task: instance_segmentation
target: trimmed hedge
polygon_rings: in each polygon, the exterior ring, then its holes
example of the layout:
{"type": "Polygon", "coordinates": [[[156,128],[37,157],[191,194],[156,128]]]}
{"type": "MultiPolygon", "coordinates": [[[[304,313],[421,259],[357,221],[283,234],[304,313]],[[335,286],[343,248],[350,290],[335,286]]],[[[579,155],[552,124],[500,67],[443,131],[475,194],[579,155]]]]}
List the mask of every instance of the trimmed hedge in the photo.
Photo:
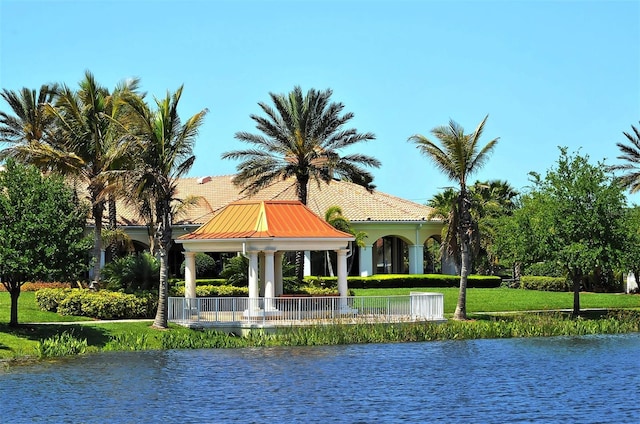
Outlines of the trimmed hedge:
{"type": "MultiPolygon", "coordinates": [[[[229,285],[196,285],[196,297],[237,297],[248,296],[248,287],[237,287],[229,285]]],[[[172,289],[171,296],[183,297],[185,294],[185,287],[182,285],[172,289]]]]}
{"type": "MultiPolygon", "coordinates": [[[[459,287],[460,276],[439,274],[380,274],[367,277],[358,277],[352,276],[348,277],[348,287],[354,289],[387,288],[439,287],[459,287]]],[[[501,286],[501,278],[497,276],[483,276],[473,275],[468,277],[468,288],[496,288],[501,286]]],[[[337,277],[306,277],[305,281],[317,283],[318,280],[333,282],[337,281],[337,277]]]]}
{"type": "Polygon", "coordinates": [[[128,294],[103,290],[97,292],[81,289],[42,289],[35,293],[36,302],[42,310],[57,312],[62,315],[83,316],[99,319],[119,319],[152,318],[157,310],[157,294],[151,293],[145,293],[140,295],[128,294]]]}
{"type": "Polygon", "coordinates": [[[546,291],[559,292],[563,292],[572,291],[572,284],[566,277],[531,276],[520,276],[520,288],[522,289],[546,291]]]}

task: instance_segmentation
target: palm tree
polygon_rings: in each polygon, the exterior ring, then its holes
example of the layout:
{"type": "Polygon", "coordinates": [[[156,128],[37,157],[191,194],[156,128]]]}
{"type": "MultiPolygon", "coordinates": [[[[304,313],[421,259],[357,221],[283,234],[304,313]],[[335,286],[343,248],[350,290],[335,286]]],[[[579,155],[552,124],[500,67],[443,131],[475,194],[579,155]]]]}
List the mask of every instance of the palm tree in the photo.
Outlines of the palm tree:
{"type": "Polygon", "coordinates": [[[620,181],[624,188],[629,189],[630,193],[636,193],[640,191],[640,130],[632,125],[632,132],[622,132],[630,144],[626,144],[622,142],[616,143],[622,154],[616,158],[627,162],[623,164],[611,166],[609,170],[618,171],[624,171],[627,173],[620,177],[620,181]]]}
{"type": "Polygon", "coordinates": [[[457,236],[460,247],[461,268],[460,273],[460,290],[454,318],[461,320],[466,319],[466,290],[471,258],[470,249],[474,234],[474,225],[471,214],[471,206],[472,198],[467,186],[468,177],[480,169],[484,164],[497,143],[498,138],[492,140],[483,147],[478,146],[488,115],[487,115],[472,134],[465,134],[463,129],[456,121],[450,120],[449,125],[436,127],[430,132],[440,141],[441,147],[423,135],[414,135],[408,140],[416,144],[419,151],[433,161],[437,168],[441,171],[451,180],[458,183],[459,187],[457,202],[457,208],[459,212],[457,230],[457,236]]]}
{"type": "Polygon", "coordinates": [[[136,138],[139,144],[139,159],[132,169],[107,173],[112,178],[120,177],[120,182],[126,186],[138,205],[145,205],[141,214],[153,214],[155,221],[155,249],[160,259],[159,299],[157,311],[153,326],[157,328],[167,328],[168,320],[168,255],[172,240],[172,220],[175,202],[181,202],[176,198],[178,180],[189,171],[195,160],[193,149],[198,132],[207,112],[206,108],[194,115],[182,124],[177,111],[183,88],[182,86],[173,94],[168,93],[164,99],[156,99],[157,110],[152,111],[142,97],[134,94],[123,96],[124,100],[132,112],[129,127],[130,134],[136,138]]]}
{"type": "MultiPolygon", "coordinates": [[[[43,84],[38,92],[24,87],[18,92],[6,89],[1,90],[0,95],[7,103],[14,115],[0,110],[0,142],[9,144],[9,147],[34,143],[43,142],[49,138],[53,129],[53,118],[45,112],[44,105],[52,101],[57,91],[57,85],[43,84]]],[[[10,150],[4,149],[2,152],[4,157],[10,150]]]]}
{"type": "MultiPolygon", "coordinates": [[[[325,212],[325,221],[338,230],[351,234],[355,237],[355,243],[357,247],[365,247],[365,243],[364,239],[368,236],[365,232],[361,231],[356,232],[353,230],[349,221],[343,214],[342,209],[338,206],[330,206],[325,212]]],[[[329,270],[330,276],[334,277],[331,257],[328,250],[325,252],[329,270]]],[[[353,264],[353,260],[351,260],[348,267],[348,273],[349,273],[353,264]]],[[[349,257],[353,257],[352,253],[349,257]]]]}
{"type": "MultiPolygon", "coordinates": [[[[354,114],[349,112],[342,114],[344,107],[342,103],[329,102],[333,91],[329,89],[322,91],[311,89],[305,95],[298,85],[289,94],[279,94],[269,93],[275,109],[264,103],[258,103],[266,117],[251,115],[251,119],[256,122],[256,128],[263,134],[253,134],[246,132],[235,133],[235,139],[251,144],[254,148],[227,152],[222,155],[223,159],[241,160],[237,167],[238,172],[233,180],[236,185],[243,187],[241,192],[251,195],[279,180],[295,178],[297,196],[301,203],[307,205],[308,183],[313,179],[318,185],[322,182],[329,183],[336,177],[358,184],[370,190],[374,190],[373,177],[363,166],[379,168],[380,163],[377,159],[360,153],[349,154],[341,156],[339,151],[357,143],[375,139],[375,135],[371,133],[359,133],[354,129],[345,129],[344,125],[353,118],[354,114]]],[[[302,276],[301,255],[299,251],[296,258],[296,274],[300,280],[302,276]]]]}
{"type": "Polygon", "coordinates": [[[47,104],[46,110],[56,118],[57,127],[59,131],[55,154],[45,157],[45,162],[67,175],[77,175],[87,186],[94,224],[94,258],[93,279],[99,282],[101,264],[103,212],[105,208],[105,193],[106,183],[103,177],[105,172],[112,169],[114,161],[120,160],[127,151],[121,143],[122,128],[118,121],[118,115],[120,111],[118,99],[123,93],[138,90],[139,79],[131,79],[118,85],[112,94],[103,86],[99,85],[90,71],[86,71],[84,77],[79,83],[79,90],[74,90],[64,84],[60,89],[54,105],[47,104]]]}

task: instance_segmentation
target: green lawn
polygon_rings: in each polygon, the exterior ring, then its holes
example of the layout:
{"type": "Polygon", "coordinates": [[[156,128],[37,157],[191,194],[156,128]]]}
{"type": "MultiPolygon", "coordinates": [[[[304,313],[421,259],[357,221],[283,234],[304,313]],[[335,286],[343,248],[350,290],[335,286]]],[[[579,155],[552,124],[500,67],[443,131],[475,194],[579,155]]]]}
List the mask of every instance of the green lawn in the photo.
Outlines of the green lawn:
{"type": "MultiPolygon", "coordinates": [[[[64,316],[54,313],[40,310],[35,300],[35,292],[30,291],[21,293],[18,299],[18,320],[20,323],[35,322],[64,322],[89,321],[92,319],[84,317],[64,316]]],[[[0,292],[0,323],[8,323],[10,319],[10,297],[8,292],[0,292]]]]}
{"type": "MultiPolygon", "coordinates": [[[[503,288],[487,289],[472,288],[467,290],[467,313],[472,314],[478,312],[528,311],[537,310],[573,309],[573,293],[559,292],[549,292],[503,288]]],[[[640,295],[627,294],[592,293],[582,293],[580,297],[582,309],[602,308],[615,309],[640,308],[640,295]]],[[[382,296],[407,295],[413,291],[422,291],[444,293],[445,314],[453,314],[457,302],[459,288],[403,288],[401,289],[354,289],[356,296],[382,296]]]]}

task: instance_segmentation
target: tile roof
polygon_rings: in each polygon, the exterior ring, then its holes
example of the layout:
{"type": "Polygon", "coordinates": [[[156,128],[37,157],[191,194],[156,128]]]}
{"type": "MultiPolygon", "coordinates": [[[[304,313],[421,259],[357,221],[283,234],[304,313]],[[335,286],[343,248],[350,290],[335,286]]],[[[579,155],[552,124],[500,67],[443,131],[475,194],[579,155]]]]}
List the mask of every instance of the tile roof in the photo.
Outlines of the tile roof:
{"type": "MultiPolygon", "coordinates": [[[[329,207],[338,206],[342,209],[343,215],[351,222],[373,221],[400,222],[425,221],[429,219],[432,208],[378,191],[369,192],[357,184],[334,179],[330,184],[309,182],[307,208],[322,218],[329,207]]],[[[235,201],[296,200],[295,180],[291,179],[276,182],[252,196],[240,193],[240,188],[235,186],[232,181],[233,175],[197,178],[183,178],[178,183],[177,198],[184,198],[189,195],[195,195],[200,197],[198,204],[187,209],[185,213],[175,219],[175,224],[203,224],[218,213],[227,205],[235,201]]],[[[120,225],[144,225],[143,221],[129,208],[120,202],[117,209],[120,225]]]]}
{"type": "Polygon", "coordinates": [[[265,201],[243,201],[231,203],[198,229],[179,238],[183,240],[204,239],[270,238],[342,238],[353,239],[353,235],[337,230],[316,215],[308,208],[299,201],[284,200],[269,200],[265,201]]]}

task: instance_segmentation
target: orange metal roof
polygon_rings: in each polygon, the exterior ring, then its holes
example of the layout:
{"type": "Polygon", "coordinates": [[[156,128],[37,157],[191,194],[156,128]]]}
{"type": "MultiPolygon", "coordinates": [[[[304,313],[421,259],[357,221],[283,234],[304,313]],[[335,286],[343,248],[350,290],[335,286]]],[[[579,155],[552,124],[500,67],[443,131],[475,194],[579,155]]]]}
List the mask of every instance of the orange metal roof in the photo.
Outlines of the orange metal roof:
{"type": "Polygon", "coordinates": [[[312,211],[299,201],[283,200],[270,200],[266,201],[244,201],[231,203],[207,222],[196,230],[179,238],[183,240],[198,239],[274,238],[353,238],[352,235],[338,230],[316,215],[312,211]]]}

